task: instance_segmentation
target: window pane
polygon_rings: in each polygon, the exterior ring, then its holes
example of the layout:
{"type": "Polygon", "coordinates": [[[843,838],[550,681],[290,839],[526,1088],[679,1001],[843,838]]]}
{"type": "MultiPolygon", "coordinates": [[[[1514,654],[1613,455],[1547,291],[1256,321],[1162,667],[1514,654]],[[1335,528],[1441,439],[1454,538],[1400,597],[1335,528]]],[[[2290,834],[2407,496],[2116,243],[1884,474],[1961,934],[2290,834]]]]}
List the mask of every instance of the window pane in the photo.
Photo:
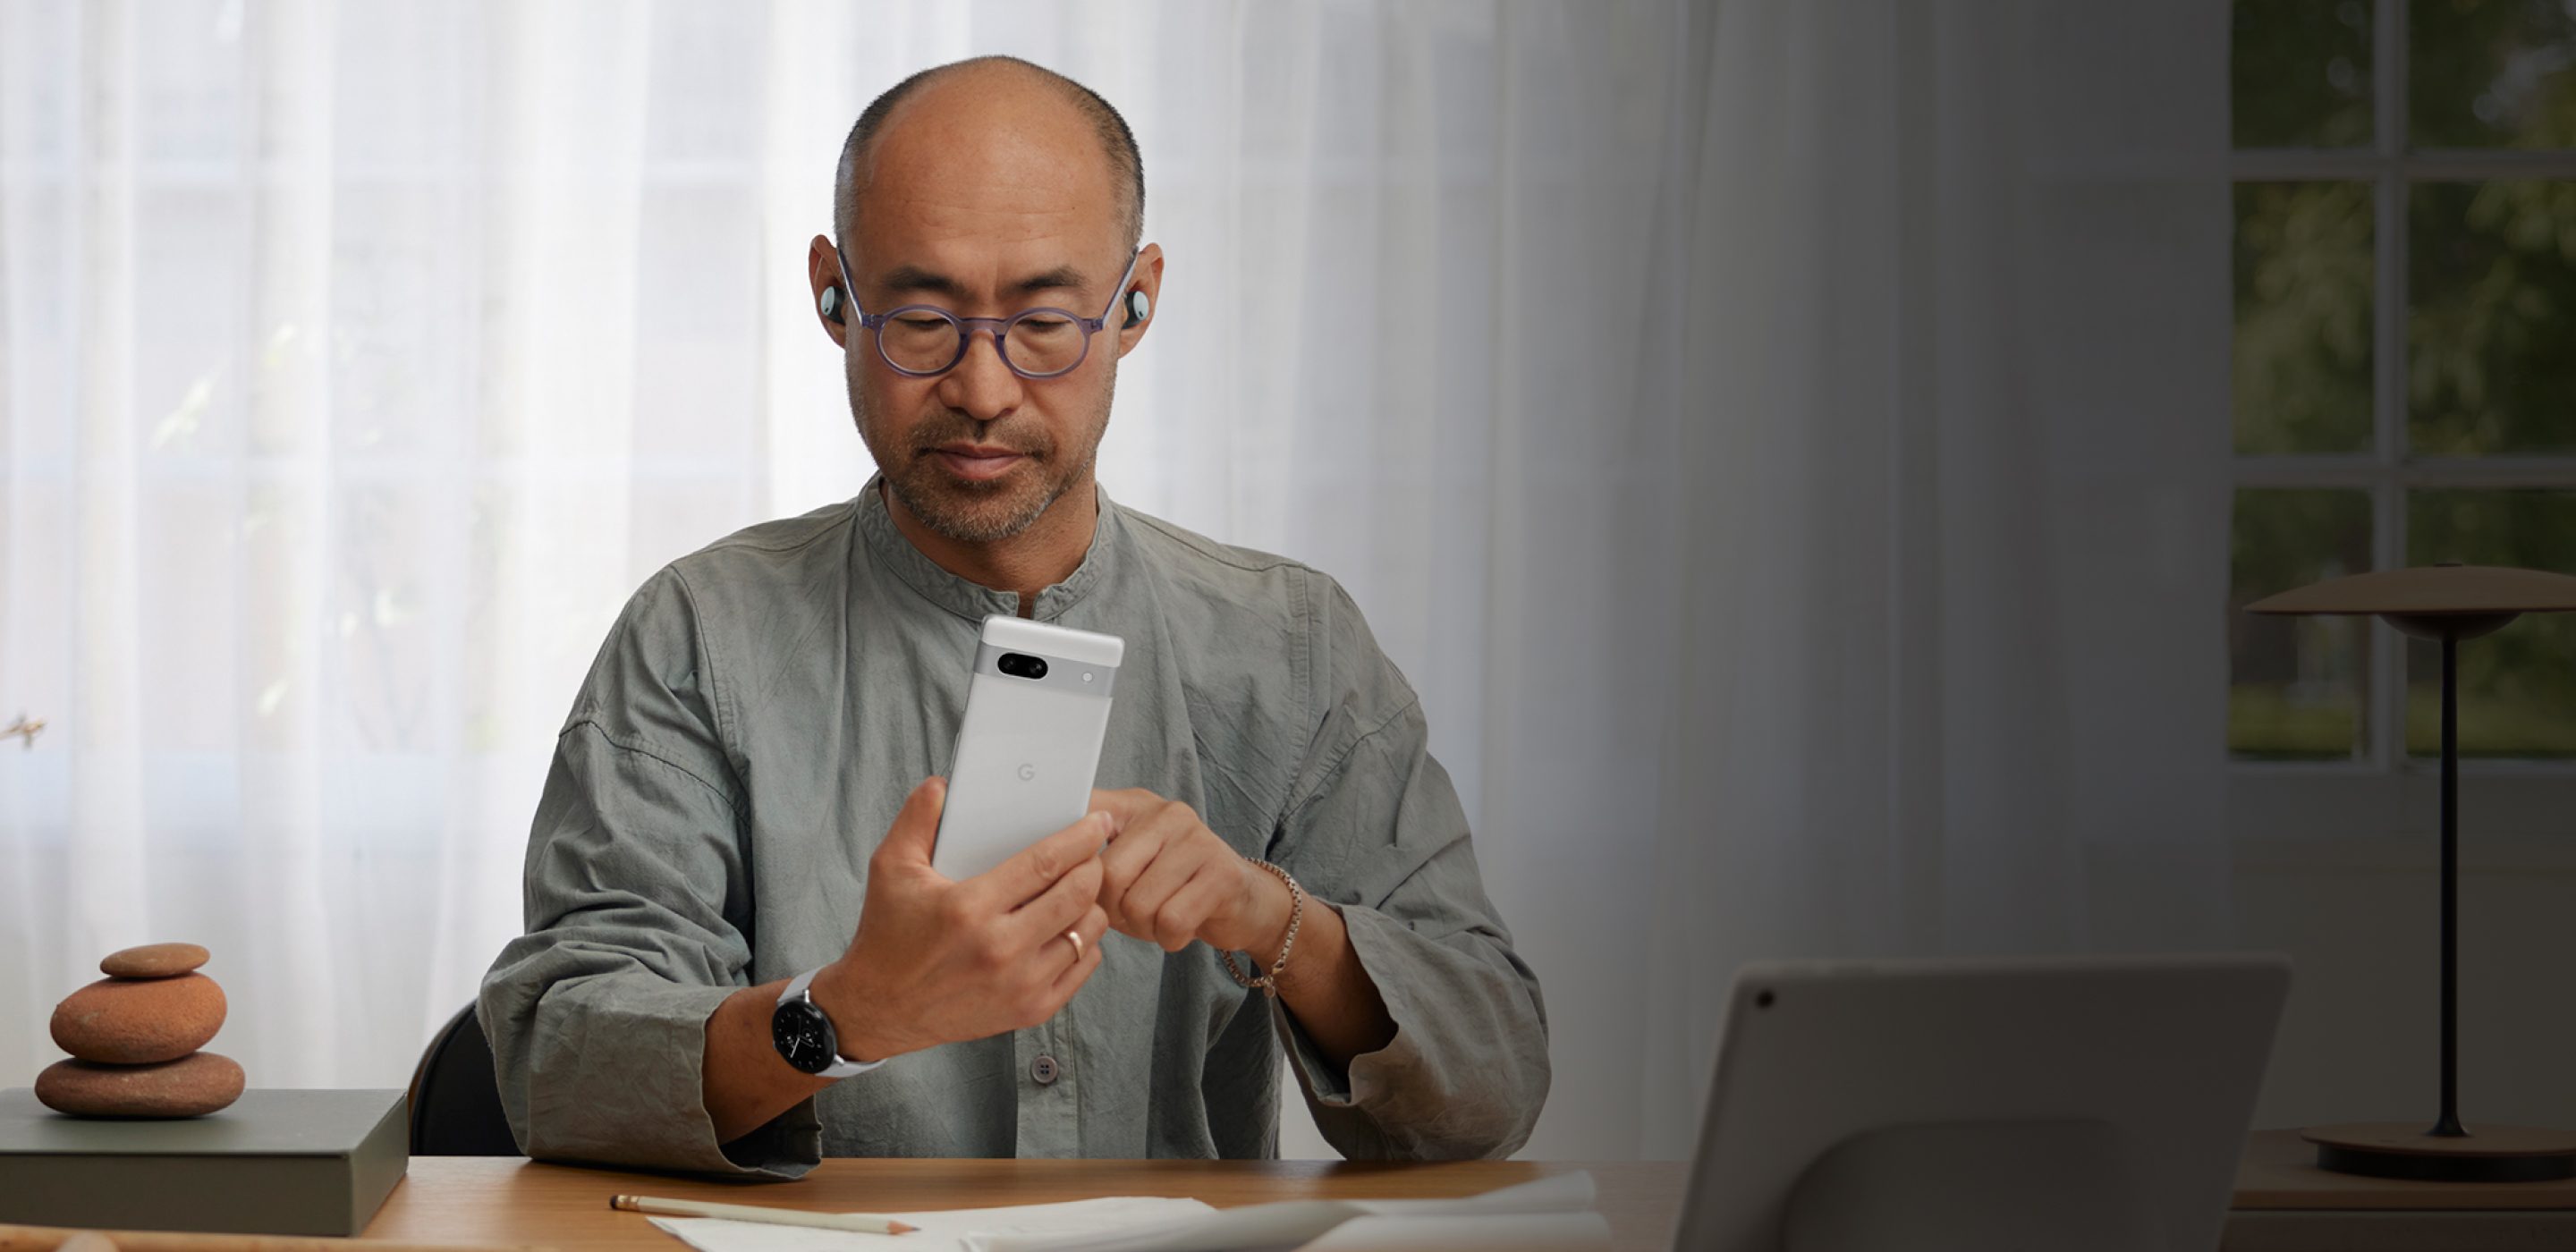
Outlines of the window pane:
{"type": "MultiPolygon", "coordinates": [[[[2528,614],[2495,634],[2458,645],[2460,746],[2463,757],[2576,758],[2576,614],[2528,614]]],[[[2408,565],[2455,561],[2576,573],[2576,490],[2440,490],[2409,493],[2408,565]]],[[[2410,640],[2408,655],[2408,752],[2418,755],[2439,755],[2440,645],[2410,640]]]]}
{"type": "Polygon", "coordinates": [[[2410,6],[2409,142],[2416,148],[2576,148],[2576,16],[2562,0],[2418,0],[2410,6]]]}
{"type": "Polygon", "coordinates": [[[2233,398],[2236,451],[2253,455],[2368,451],[2372,443],[2371,369],[2373,256],[2371,187],[2359,182],[2241,183],[2236,188],[2235,300],[2233,398]]]}
{"type": "Polygon", "coordinates": [[[2576,181],[2507,181],[2481,184],[2426,183],[2410,188],[2410,441],[2416,455],[2446,457],[2576,452],[2576,304],[2576,181]]]}
{"type": "Polygon", "coordinates": [[[2241,148],[2336,148],[2366,146],[2372,142],[2371,74],[2371,5],[2364,0],[2238,0],[2232,7],[2231,75],[2234,144],[2241,148]]]}
{"type": "Polygon", "coordinates": [[[2367,665],[2371,634],[2366,618],[2321,616],[2275,617],[2243,613],[2244,604],[2284,590],[2370,568],[2371,508],[2367,492],[2337,489],[2240,489],[2235,496],[2228,623],[2231,646],[2230,753],[2240,760],[2345,760],[2366,751],[2367,665]]]}

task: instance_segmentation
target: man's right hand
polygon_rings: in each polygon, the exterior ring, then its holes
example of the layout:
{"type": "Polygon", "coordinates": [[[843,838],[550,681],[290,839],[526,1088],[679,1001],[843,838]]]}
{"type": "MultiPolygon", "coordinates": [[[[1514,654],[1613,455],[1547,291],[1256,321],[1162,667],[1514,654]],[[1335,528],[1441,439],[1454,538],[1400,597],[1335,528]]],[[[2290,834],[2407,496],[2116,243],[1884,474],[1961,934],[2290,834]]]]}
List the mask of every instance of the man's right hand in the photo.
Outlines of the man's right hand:
{"type": "MultiPolygon", "coordinates": [[[[856,934],[842,957],[818,972],[807,993],[833,1021],[840,1056],[869,1062],[943,1043],[981,1038],[1038,1024],[1055,1015],[1098,966],[1107,917],[1097,902],[1103,868],[1096,853],[1109,836],[1110,817],[1094,812],[976,878],[956,882],[941,875],[929,864],[946,787],[936,776],[915,788],[874,855],[856,934]],[[1080,932],[1079,959],[1066,931],[1080,932]]],[[[829,1084],[788,1066],[771,1043],[769,1019],[785,980],[734,992],[708,1021],[701,1094],[719,1142],[732,1142],[829,1084]]]]}
{"type": "Polygon", "coordinates": [[[1109,815],[1094,812],[976,877],[959,882],[939,874],[930,863],[945,793],[945,780],[933,776],[915,788],[871,860],[866,894],[855,936],[842,958],[819,972],[808,992],[833,1020],[845,1058],[872,1061],[953,1041],[977,1039],[1042,1023],[1063,1007],[1102,960],[1098,945],[1109,924],[1097,901],[1103,868],[1096,854],[1110,836],[1109,815]],[[1065,936],[1078,930],[1080,949],[1065,936]]]}

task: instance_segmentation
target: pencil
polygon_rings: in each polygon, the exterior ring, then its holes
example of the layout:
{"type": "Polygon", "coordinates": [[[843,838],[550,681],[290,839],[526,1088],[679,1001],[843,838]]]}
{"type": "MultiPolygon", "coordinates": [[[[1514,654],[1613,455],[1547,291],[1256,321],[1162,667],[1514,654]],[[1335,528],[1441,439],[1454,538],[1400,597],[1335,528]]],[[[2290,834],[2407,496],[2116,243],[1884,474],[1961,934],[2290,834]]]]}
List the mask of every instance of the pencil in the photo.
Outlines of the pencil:
{"type": "Polygon", "coordinates": [[[879,1234],[903,1234],[917,1229],[913,1226],[883,1217],[863,1214],[820,1213],[772,1207],[668,1199],[628,1195],[612,1196],[611,1209],[664,1216],[711,1218],[879,1234]]]}

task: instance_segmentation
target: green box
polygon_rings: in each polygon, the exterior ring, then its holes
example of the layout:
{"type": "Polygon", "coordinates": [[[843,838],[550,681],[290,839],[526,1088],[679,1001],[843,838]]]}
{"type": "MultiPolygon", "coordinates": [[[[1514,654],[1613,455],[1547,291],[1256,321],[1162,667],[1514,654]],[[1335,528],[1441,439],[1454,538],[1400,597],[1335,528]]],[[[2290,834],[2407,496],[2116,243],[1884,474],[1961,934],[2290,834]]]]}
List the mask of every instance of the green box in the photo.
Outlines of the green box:
{"type": "Polygon", "coordinates": [[[0,1222],[69,1227],[341,1236],[357,1235],[407,1171],[407,1094],[399,1090],[247,1090],[231,1107],[202,1117],[170,1120],[94,1119],[63,1116],[39,1104],[30,1088],[0,1090],[0,1222]]]}

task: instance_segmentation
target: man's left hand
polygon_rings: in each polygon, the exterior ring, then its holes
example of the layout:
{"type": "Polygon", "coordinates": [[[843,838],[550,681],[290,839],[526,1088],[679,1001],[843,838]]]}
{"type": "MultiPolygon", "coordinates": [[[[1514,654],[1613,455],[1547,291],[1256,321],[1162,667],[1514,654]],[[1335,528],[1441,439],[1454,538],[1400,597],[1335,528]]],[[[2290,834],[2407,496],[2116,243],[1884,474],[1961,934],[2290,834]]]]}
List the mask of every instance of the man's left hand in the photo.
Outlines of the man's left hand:
{"type": "MultiPolygon", "coordinates": [[[[1264,971],[1278,963],[1294,901],[1286,883],[1229,847],[1189,806],[1141,790],[1093,791],[1091,809],[1109,814],[1115,830],[1099,857],[1103,876],[1097,899],[1112,928],[1176,953],[1196,939],[1222,951],[1244,951],[1264,971]]],[[[1317,901],[1305,909],[1291,969],[1280,973],[1274,991],[1321,1051],[1338,1066],[1387,1046],[1397,1032],[1382,995],[1353,950],[1341,914],[1317,901]]]]}
{"type": "Polygon", "coordinates": [[[1245,952],[1269,961],[1283,939],[1293,902],[1285,884],[1240,855],[1204,824],[1190,806],[1138,789],[1093,792],[1091,809],[1109,813],[1116,831],[1100,857],[1104,873],[1098,899],[1112,928],[1175,952],[1197,939],[1219,949],[1245,952]]]}

